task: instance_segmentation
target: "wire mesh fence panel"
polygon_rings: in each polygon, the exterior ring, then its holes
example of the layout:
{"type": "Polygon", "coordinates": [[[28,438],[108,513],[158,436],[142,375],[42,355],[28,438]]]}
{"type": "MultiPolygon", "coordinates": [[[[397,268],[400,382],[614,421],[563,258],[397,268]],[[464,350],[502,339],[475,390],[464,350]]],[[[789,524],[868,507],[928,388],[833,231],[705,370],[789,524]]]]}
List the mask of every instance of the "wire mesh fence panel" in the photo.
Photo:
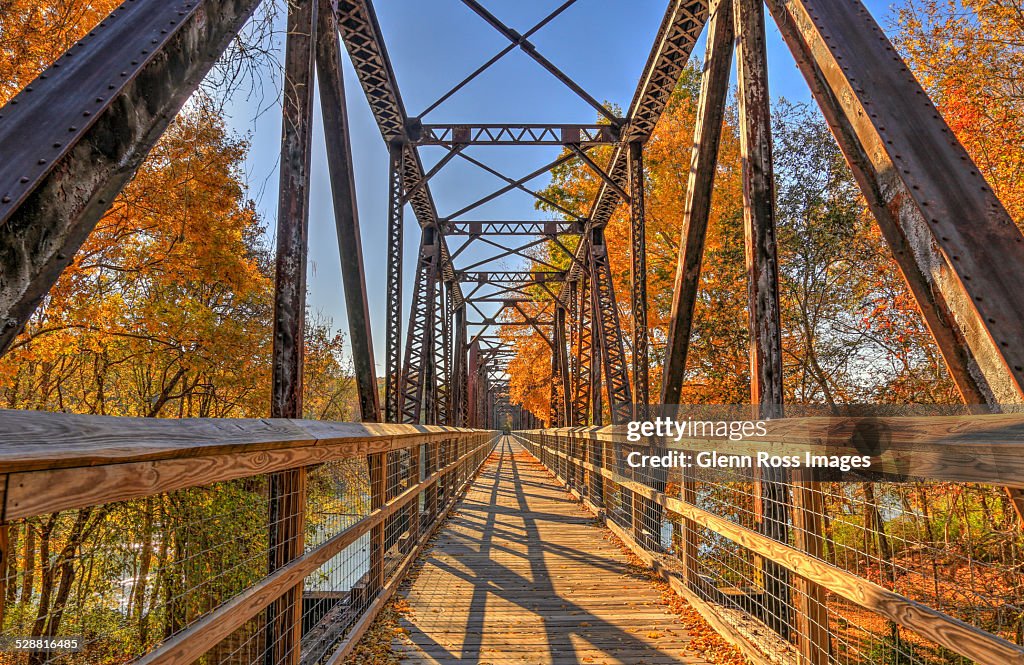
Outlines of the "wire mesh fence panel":
{"type": "Polygon", "coordinates": [[[624,427],[520,432],[527,450],[562,479],[588,477],[588,502],[628,544],[650,561],[731,640],[766,662],[819,665],[862,663],[949,665],[1024,659],[1024,531],[1008,493],[999,485],[920,479],[827,481],[803,471],[765,474],[741,455],[708,457],[706,464],[661,465],[640,462],[642,456],[666,458],[682,451],[695,457],[699,451],[626,441],[624,427]],[[589,499],[598,486],[601,504],[589,499]]]}
{"type": "MultiPolygon", "coordinates": [[[[208,458],[186,448],[155,462],[138,462],[142,480],[128,476],[104,489],[103,496],[140,494],[135,485],[167,482],[190,487],[12,519],[0,525],[3,565],[0,571],[0,603],[2,623],[0,663],[14,665],[122,663],[168,657],[177,662],[256,664],[315,663],[329,659],[369,618],[400,579],[418,551],[486,459],[496,440],[495,432],[449,429],[436,433],[408,427],[409,432],[389,432],[378,439],[357,433],[362,442],[347,447],[338,436],[329,445],[296,451],[289,440],[251,454],[228,452],[208,458]],[[270,463],[277,468],[267,474],[245,470],[270,463]],[[36,641],[23,649],[14,648],[19,637],[36,641]],[[164,467],[182,473],[178,478],[164,473],[164,467]]],[[[73,479],[78,470],[39,468],[21,475],[60,473],[73,479]]],[[[52,489],[53,501],[64,501],[60,488],[52,489]]],[[[130,465],[110,466],[115,475],[130,465]]]]}

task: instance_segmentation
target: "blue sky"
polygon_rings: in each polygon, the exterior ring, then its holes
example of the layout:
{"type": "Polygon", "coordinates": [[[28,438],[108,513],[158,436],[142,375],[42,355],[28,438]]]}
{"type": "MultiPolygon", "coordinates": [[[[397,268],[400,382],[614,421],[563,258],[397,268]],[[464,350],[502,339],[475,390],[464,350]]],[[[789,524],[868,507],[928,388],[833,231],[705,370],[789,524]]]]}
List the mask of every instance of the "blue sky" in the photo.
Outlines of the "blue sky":
{"type": "MultiPolygon", "coordinates": [[[[458,0],[377,0],[375,6],[408,114],[414,117],[447,90],[508,44],[507,40],[458,0]]],[[[531,38],[537,49],[597,99],[627,108],[665,9],[665,0],[580,0],[531,38]]],[[[520,122],[589,123],[594,121],[597,113],[521,51],[515,50],[451,99],[426,116],[425,122],[520,122]]],[[[346,54],[346,86],[355,165],[359,211],[378,374],[383,370],[384,301],[386,246],[387,151],[346,54]]],[[[321,124],[317,105],[311,189],[309,305],[331,317],[336,328],[348,333],[321,124]]],[[[261,108],[258,98],[240,93],[228,106],[230,128],[251,138],[252,147],[246,166],[251,191],[273,242],[281,116],[278,107],[261,108]]],[[[474,166],[457,159],[430,182],[439,213],[444,216],[503,184],[474,166]]],[[[789,53],[769,20],[769,63],[771,95],[809,101],[809,93],[789,53]]],[[[477,148],[470,154],[512,177],[522,176],[556,157],[559,149],[551,148],[477,148]]],[[[560,4],[562,0],[484,0],[487,9],[512,28],[524,33],[560,4]]],[[[472,213],[467,219],[542,219],[527,194],[511,193],[472,213]]],[[[884,27],[891,25],[893,0],[865,0],[865,4],[884,27]]],[[[406,209],[406,258],[415,256],[419,233],[410,210],[406,209]]],[[[412,281],[412,261],[407,258],[404,282],[406,313],[412,281]]],[[[427,169],[441,156],[442,148],[422,153],[427,169]]],[[[543,175],[529,184],[541,189],[546,182],[543,175]]],[[[693,53],[703,55],[703,38],[693,53]]],[[[280,79],[267,77],[264,85],[271,86],[280,79]]],[[[477,255],[467,251],[461,265],[477,255]]]]}

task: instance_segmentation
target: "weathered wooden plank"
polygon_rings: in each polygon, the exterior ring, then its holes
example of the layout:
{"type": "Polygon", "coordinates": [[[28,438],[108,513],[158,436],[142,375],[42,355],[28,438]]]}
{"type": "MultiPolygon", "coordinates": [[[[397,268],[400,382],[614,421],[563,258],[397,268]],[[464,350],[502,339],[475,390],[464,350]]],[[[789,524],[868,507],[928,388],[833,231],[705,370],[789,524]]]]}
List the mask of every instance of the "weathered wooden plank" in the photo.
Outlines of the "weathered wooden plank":
{"type": "Polygon", "coordinates": [[[672,663],[703,664],[689,647],[689,636],[663,603],[660,592],[643,576],[629,570],[623,551],[559,488],[539,465],[522,455],[518,444],[507,443],[485,468],[460,507],[458,516],[442,531],[414,583],[404,594],[413,611],[402,620],[407,636],[396,638],[393,648],[407,662],[459,663],[468,661],[550,663],[574,662],[672,663]]]}
{"type": "Polygon", "coordinates": [[[394,439],[394,447],[405,447],[469,430],[447,427],[398,425],[279,419],[163,419],[99,416],[12,410],[0,410],[0,472],[9,472],[116,464],[163,459],[183,458],[312,446],[371,444],[383,438],[394,439]]]}

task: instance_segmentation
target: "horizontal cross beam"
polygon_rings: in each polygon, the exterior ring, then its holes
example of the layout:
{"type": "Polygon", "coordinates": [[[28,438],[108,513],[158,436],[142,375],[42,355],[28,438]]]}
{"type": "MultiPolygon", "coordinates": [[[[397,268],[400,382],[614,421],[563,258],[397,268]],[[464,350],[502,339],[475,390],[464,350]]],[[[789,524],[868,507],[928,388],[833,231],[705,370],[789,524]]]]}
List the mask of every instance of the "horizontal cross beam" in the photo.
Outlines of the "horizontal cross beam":
{"type": "Polygon", "coordinates": [[[444,230],[445,235],[450,237],[455,236],[497,235],[506,236],[524,236],[543,235],[548,236],[564,234],[579,234],[583,232],[583,224],[578,222],[522,221],[478,221],[476,222],[448,222],[444,230]]]}
{"type": "Polygon", "coordinates": [[[516,145],[533,146],[548,145],[559,146],[572,144],[577,145],[609,145],[619,142],[618,130],[609,124],[597,125],[496,124],[477,125],[463,124],[430,124],[418,125],[413,121],[408,129],[410,141],[416,145],[440,145],[444,146],[463,145],[516,145]]]}
{"type": "Polygon", "coordinates": [[[515,271],[481,272],[456,271],[455,280],[462,282],[499,283],[518,282],[537,283],[558,282],[563,280],[567,274],[563,271],[515,271]]]}

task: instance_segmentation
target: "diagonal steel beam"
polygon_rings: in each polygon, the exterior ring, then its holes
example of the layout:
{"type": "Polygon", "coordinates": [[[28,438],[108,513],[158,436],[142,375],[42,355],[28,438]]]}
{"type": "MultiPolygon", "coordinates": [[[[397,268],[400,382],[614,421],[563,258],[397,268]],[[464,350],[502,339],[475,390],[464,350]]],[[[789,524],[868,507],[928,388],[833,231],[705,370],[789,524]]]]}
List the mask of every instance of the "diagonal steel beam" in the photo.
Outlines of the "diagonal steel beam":
{"type": "Polygon", "coordinates": [[[365,422],[379,422],[381,417],[372,340],[372,333],[366,291],[366,283],[356,197],[356,189],[338,32],[331,0],[318,0],[316,47],[316,60],[327,155],[338,240],[349,332],[360,410],[360,419],[365,422]]]}
{"type": "Polygon", "coordinates": [[[127,0],[0,110],[0,252],[0,353],[7,349],[117,195],[123,189],[171,121],[254,10],[260,0],[127,0]]]}
{"type": "Polygon", "coordinates": [[[509,184],[468,205],[445,218],[447,222],[460,216],[514,189],[519,189],[547,204],[574,218],[578,221],[583,221],[583,218],[553,201],[524,186],[525,183],[575,158],[574,154],[568,153],[524,176],[515,180],[484,163],[461,152],[459,156],[509,184]]]}
{"type": "Polygon", "coordinates": [[[511,41],[576,94],[606,118],[614,125],[619,125],[621,120],[588,93],[572,79],[537,51],[534,45],[523,36],[503,23],[487,10],[476,0],[461,0],[489,24],[511,41]]]}
{"type": "MultiPolygon", "coordinates": [[[[519,46],[518,41],[512,43],[504,48],[445,93],[417,116],[421,118],[434,110],[505,56],[519,46]]],[[[574,4],[578,0],[567,0],[521,36],[526,40],[545,26],[574,4]]]]}
{"type": "Polygon", "coordinates": [[[967,403],[1018,404],[1024,401],[1024,347],[1020,343],[1024,312],[1024,238],[971,159],[868,11],[857,0],[838,3],[770,0],[769,7],[851,167],[936,340],[956,384],[967,403]]]}
{"type": "Polygon", "coordinates": [[[732,61],[734,31],[732,15],[732,0],[713,0],[708,25],[708,38],[694,130],[694,135],[684,207],[681,237],[665,353],[661,398],[662,404],[678,404],[681,396],[693,316],[696,303],[710,211],[712,194],[732,61]]]}

